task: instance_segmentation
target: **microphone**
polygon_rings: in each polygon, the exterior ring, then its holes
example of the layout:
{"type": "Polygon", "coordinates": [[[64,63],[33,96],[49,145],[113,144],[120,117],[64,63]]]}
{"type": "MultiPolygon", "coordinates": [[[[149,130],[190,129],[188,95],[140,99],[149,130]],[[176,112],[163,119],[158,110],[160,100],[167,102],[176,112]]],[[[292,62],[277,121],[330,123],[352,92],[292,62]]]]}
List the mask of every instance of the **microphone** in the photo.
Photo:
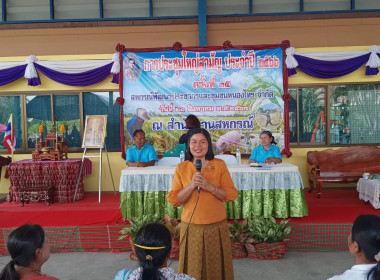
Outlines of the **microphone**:
{"type": "MultiPolygon", "coordinates": [[[[197,159],[195,165],[197,172],[201,172],[202,164],[201,160],[199,159],[197,159]]],[[[200,187],[198,187],[198,195],[200,192],[200,187]]]]}

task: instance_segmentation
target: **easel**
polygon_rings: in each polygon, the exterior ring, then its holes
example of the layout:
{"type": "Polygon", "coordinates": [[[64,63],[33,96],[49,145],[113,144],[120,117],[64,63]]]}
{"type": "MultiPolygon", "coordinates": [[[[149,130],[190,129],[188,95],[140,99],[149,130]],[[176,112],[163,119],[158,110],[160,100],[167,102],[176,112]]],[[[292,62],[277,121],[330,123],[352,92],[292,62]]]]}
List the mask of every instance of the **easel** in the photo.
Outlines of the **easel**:
{"type": "MultiPolygon", "coordinates": [[[[86,155],[87,151],[87,146],[85,146],[84,149],[83,155],[77,182],[74,196],[73,201],[75,201],[80,181],[82,171],[84,163],[85,158],[99,158],[99,204],[101,201],[101,192],[102,172],[102,154],[103,148],[99,148],[99,155],[86,155]]],[[[106,145],[104,142],[104,147],[106,154],[110,173],[112,181],[114,192],[116,196],[116,192],[112,173],[106,145]]]]}
{"type": "Polygon", "coordinates": [[[80,181],[84,163],[85,158],[99,158],[99,204],[101,201],[101,194],[102,172],[102,152],[104,147],[107,156],[108,164],[113,186],[114,192],[116,196],[116,192],[112,173],[110,163],[106,146],[105,141],[106,129],[107,115],[87,115],[86,118],[84,135],[83,139],[82,148],[84,148],[80,170],[75,190],[73,201],[75,201],[80,181]],[[87,147],[92,148],[99,148],[99,155],[87,155],[87,147]]]}

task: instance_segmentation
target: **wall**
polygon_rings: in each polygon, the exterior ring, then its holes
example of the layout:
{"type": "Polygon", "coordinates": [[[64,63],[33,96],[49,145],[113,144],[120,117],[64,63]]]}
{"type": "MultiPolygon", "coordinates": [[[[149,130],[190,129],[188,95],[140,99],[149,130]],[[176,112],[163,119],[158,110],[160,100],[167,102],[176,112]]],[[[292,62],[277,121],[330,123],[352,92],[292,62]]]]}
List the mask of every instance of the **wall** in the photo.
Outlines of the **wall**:
{"type": "MultiPolygon", "coordinates": [[[[130,24],[130,26],[113,26],[121,22],[93,23],[78,23],[74,26],[68,24],[59,29],[56,24],[42,24],[14,25],[8,30],[0,29],[0,57],[37,55],[75,55],[98,54],[112,54],[117,44],[121,43],[130,48],[166,47],[171,46],[177,41],[181,42],[183,46],[198,46],[198,27],[197,23],[169,25],[163,25],[159,20],[150,25],[142,26],[131,26],[134,22],[125,22],[125,25],[130,24]]],[[[365,46],[380,45],[380,36],[374,36],[380,29],[380,17],[368,18],[357,18],[267,21],[212,23],[208,23],[207,28],[208,46],[222,45],[225,40],[230,40],[234,45],[255,44],[268,44],[279,43],[283,40],[290,40],[291,44],[297,48],[314,47],[365,46]]]]}
{"type": "MultiPolygon", "coordinates": [[[[127,47],[141,48],[171,46],[174,42],[179,41],[185,46],[196,46],[198,42],[198,27],[196,23],[171,25],[123,26],[114,26],[98,27],[94,24],[90,27],[78,27],[50,28],[46,23],[44,27],[24,28],[17,27],[11,30],[0,30],[0,61],[24,61],[28,55],[34,54],[41,60],[110,59],[117,43],[122,43],[127,47]]],[[[380,28],[380,18],[353,18],[349,19],[292,20],[252,22],[209,23],[207,27],[208,45],[221,45],[227,39],[236,45],[273,44],[288,39],[298,51],[315,51],[368,50],[370,45],[380,45],[380,36],[373,36],[380,28]]],[[[26,79],[21,79],[9,85],[0,87],[0,93],[15,92],[28,92],[87,90],[117,90],[118,86],[111,83],[111,76],[105,81],[94,86],[83,88],[68,87],[54,82],[40,74],[42,85],[37,87],[28,87],[26,79]]],[[[379,82],[380,76],[364,76],[364,67],[353,73],[342,78],[322,80],[309,77],[299,71],[298,74],[289,78],[289,85],[359,82],[379,82]]],[[[306,160],[306,152],[316,148],[292,148],[292,158],[284,158],[284,161],[298,165],[306,188],[307,187],[306,160]]],[[[120,156],[120,152],[109,153],[115,185],[118,191],[121,170],[125,167],[125,162],[120,156]]],[[[92,159],[93,165],[93,175],[85,177],[85,191],[98,191],[99,159],[92,159]]],[[[109,174],[106,158],[103,157],[103,191],[113,191],[112,184],[109,174]]],[[[4,179],[4,169],[0,185],[0,193],[7,193],[9,188],[9,180],[4,179]]],[[[13,160],[30,159],[31,154],[16,154],[13,160]]],[[[70,153],[70,158],[81,157],[81,154],[70,153]]]]}
{"type": "Polygon", "coordinates": [[[32,54],[37,56],[46,55],[109,54],[115,53],[116,44],[121,43],[130,48],[148,48],[155,47],[172,46],[174,42],[179,41],[185,46],[194,46],[198,45],[198,36],[197,25],[192,25],[177,25],[137,26],[117,27],[63,28],[29,29],[11,30],[0,30],[0,56],[4,57],[11,56],[27,56],[32,54]]]}

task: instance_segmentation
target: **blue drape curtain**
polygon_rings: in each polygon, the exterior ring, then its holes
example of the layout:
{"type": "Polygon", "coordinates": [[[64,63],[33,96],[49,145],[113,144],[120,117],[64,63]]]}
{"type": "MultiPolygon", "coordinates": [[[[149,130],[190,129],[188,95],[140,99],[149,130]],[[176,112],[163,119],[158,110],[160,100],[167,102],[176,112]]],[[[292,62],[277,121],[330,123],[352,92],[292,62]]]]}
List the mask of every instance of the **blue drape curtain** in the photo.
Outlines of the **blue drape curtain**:
{"type": "MultiPolygon", "coordinates": [[[[371,53],[369,53],[364,55],[348,59],[336,61],[319,60],[304,56],[296,54],[294,54],[294,58],[297,60],[298,66],[297,68],[308,75],[313,77],[325,79],[332,78],[340,77],[351,73],[357,70],[365,64],[369,60],[371,53]]],[[[377,75],[379,71],[378,68],[372,68],[367,65],[365,75],[377,75]]],[[[288,76],[297,74],[296,68],[288,69],[288,76]]],[[[380,58],[380,54],[376,54],[379,58],[380,58]]]]}
{"type": "MultiPolygon", "coordinates": [[[[113,62],[105,65],[88,71],[77,73],[65,73],[57,71],[41,65],[37,63],[33,63],[37,71],[38,71],[46,76],[50,79],[58,83],[71,86],[88,86],[93,85],[99,83],[103,81],[111,74],[111,70],[113,62]]],[[[0,70],[0,86],[2,86],[13,82],[23,77],[24,77],[25,72],[27,64],[0,70]]],[[[37,86],[41,84],[41,81],[39,77],[28,79],[28,86],[37,86]]],[[[118,84],[118,74],[114,74],[112,82],[118,84]]]]}
{"type": "Polygon", "coordinates": [[[25,71],[27,64],[23,65],[22,65],[0,70],[0,86],[2,86],[11,83],[24,76],[25,71]]]}

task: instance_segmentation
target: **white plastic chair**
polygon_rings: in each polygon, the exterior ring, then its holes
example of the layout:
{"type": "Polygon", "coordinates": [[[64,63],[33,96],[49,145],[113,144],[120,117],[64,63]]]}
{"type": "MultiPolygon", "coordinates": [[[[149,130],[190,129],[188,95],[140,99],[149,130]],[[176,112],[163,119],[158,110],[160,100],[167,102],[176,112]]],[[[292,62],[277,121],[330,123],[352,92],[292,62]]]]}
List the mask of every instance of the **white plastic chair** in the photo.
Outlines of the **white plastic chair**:
{"type": "Polygon", "coordinates": [[[180,163],[180,158],[178,157],[163,157],[165,158],[161,158],[158,162],[158,166],[177,166],[178,163],[180,163]]]}
{"type": "Polygon", "coordinates": [[[224,160],[227,166],[232,165],[237,165],[238,163],[236,157],[232,155],[224,154],[217,154],[219,155],[215,155],[215,159],[216,158],[224,160]]]}

